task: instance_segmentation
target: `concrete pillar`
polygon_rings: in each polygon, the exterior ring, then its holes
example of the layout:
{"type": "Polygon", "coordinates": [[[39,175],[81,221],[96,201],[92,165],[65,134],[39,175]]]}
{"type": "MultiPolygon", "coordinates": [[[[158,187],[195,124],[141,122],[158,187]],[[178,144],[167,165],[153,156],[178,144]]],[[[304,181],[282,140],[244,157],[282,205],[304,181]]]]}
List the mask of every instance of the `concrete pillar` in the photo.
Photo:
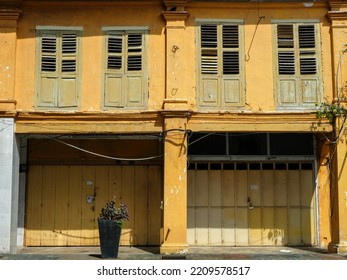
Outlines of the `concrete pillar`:
{"type": "MultiPolygon", "coordinates": [[[[340,130],[343,126],[342,120],[338,119],[335,125],[335,135],[337,142],[332,146],[334,157],[332,160],[334,177],[331,186],[331,231],[332,239],[328,248],[330,252],[347,253],[347,165],[347,141],[347,137],[345,128],[340,134],[340,130]]],[[[347,99],[347,92],[346,88],[347,80],[347,70],[346,72],[347,58],[346,35],[347,31],[347,2],[340,0],[330,1],[330,10],[327,15],[331,22],[331,35],[333,58],[333,70],[335,85],[333,103],[338,106],[342,106],[346,107],[347,99]]]]}
{"type": "Polygon", "coordinates": [[[17,245],[18,206],[19,178],[19,146],[18,146],[14,131],[14,118],[0,118],[0,253],[16,253],[17,245]]]}
{"type": "Polygon", "coordinates": [[[19,8],[21,0],[6,0],[0,2],[0,111],[11,111],[15,109],[16,102],[15,97],[15,76],[16,54],[17,30],[17,22],[20,14],[20,10],[19,8]]]}
{"type": "Polygon", "coordinates": [[[163,11],[163,16],[166,22],[166,89],[163,107],[164,126],[163,128],[165,136],[164,151],[164,179],[163,202],[163,232],[161,249],[161,253],[179,253],[188,251],[187,238],[187,133],[188,103],[186,97],[185,76],[186,70],[187,58],[185,34],[185,24],[188,14],[185,10],[187,3],[185,0],[163,0],[167,11],[163,11]]]}
{"type": "Polygon", "coordinates": [[[187,252],[188,248],[187,239],[187,133],[186,128],[187,118],[185,113],[180,114],[173,112],[165,111],[165,125],[164,130],[165,134],[164,153],[164,180],[163,203],[163,242],[160,249],[161,253],[178,253],[187,252]]]}

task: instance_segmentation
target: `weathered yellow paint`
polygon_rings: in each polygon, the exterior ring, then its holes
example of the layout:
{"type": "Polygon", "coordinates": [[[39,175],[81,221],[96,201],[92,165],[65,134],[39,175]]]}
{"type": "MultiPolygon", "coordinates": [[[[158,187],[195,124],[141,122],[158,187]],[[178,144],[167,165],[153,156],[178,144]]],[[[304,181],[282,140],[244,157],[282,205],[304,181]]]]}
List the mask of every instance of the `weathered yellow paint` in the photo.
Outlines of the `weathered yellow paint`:
{"type": "MultiPolygon", "coordinates": [[[[141,1],[106,1],[102,5],[97,1],[16,1],[6,0],[0,7],[0,116],[10,116],[16,119],[16,133],[31,134],[101,134],[156,133],[177,128],[208,132],[216,131],[233,132],[261,131],[266,132],[305,132],[330,133],[333,127],[325,121],[318,123],[314,112],[276,111],[274,94],[273,33],[272,20],[293,19],[318,20],[320,28],[324,101],[338,100],[337,91],[346,96],[345,85],[347,77],[345,47],[347,23],[347,10],[344,1],[315,1],[310,9],[299,3],[236,2],[164,1],[155,0],[141,1]],[[197,88],[196,62],[197,52],[195,43],[197,19],[235,19],[244,21],[245,67],[245,107],[230,111],[199,111],[196,104],[197,88]],[[82,28],[82,73],[80,106],[74,112],[41,110],[35,109],[36,26],[73,26],[82,28]],[[102,28],[111,26],[148,26],[148,71],[149,79],[148,106],[144,111],[102,110],[102,68],[103,46],[102,28]],[[177,4],[177,12],[168,11],[177,4]]],[[[296,219],[304,220],[313,215],[305,210],[299,214],[296,210],[287,212],[286,205],[296,206],[299,196],[308,202],[309,193],[288,192],[288,187],[298,190],[297,184],[310,184],[307,175],[296,175],[287,181],[285,171],[261,171],[260,184],[268,185],[260,196],[252,189],[250,194],[253,203],[261,201],[265,207],[279,207],[275,210],[264,208],[262,214],[252,214],[250,225],[244,222],[247,204],[247,193],[241,187],[245,179],[239,174],[230,173],[221,179],[222,203],[225,207],[220,215],[224,217],[232,217],[222,229],[222,239],[225,244],[248,244],[249,240],[238,236],[230,225],[249,228],[258,218],[263,221],[262,244],[284,244],[298,240],[288,239],[288,224],[293,225],[292,232],[302,232],[307,242],[316,230],[313,223],[304,227],[295,223],[296,219]],[[223,183],[238,180],[233,188],[225,188],[223,183]],[[266,236],[271,236],[271,242],[266,240],[266,236]],[[241,209],[234,210],[235,205],[241,209]]],[[[149,209],[156,214],[163,194],[172,203],[164,209],[164,231],[160,232],[160,215],[148,215],[149,225],[153,225],[145,235],[131,237],[129,227],[125,230],[127,238],[134,238],[133,243],[148,238],[150,244],[156,244],[157,240],[164,241],[163,251],[180,250],[186,247],[185,227],[186,211],[184,196],[188,185],[194,184],[208,191],[208,185],[199,183],[198,178],[185,180],[186,155],[179,154],[186,148],[184,132],[180,134],[167,134],[165,153],[165,170],[164,187],[157,189],[162,183],[159,178],[161,173],[154,167],[155,177],[149,176],[146,187],[142,181],[142,194],[148,193],[149,209]],[[170,190],[175,187],[181,188],[179,194],[173,196],[170,190]],[[167,233],[172,224],[175,231],[167,233]]],[[[43,197],[58,207],[63,207],[63,198],[50,178],[35,176],[36,172],[43,174],[43,167],[31,166],[28,180],[35,183],[28,190],[29,203],[27,217],[27,243],[40,245],[43,233],[49,241],[53,237],[58,244],[75,244],[83,235],[89,244],[95,244],[95,234],[88,231],[82,232],[78,228],[95,226],[95,215],[89,214],[82,221],[80,213],[91,209],[85,207],[85,195],[92,193],[83,183],[87,173],[75,166],[69,166],[69,171],[58,169],[54,171],[68,174],[69,188],[68,201],[72,201],[67,210],[71,219],[67,224],[67,232],[59,229],[52,234],[48,231],[53,227],[47,223],[47,228],[41,228],[41,219],[49,220],[50,211],[43,213],[39,198],[43,197]],[[45,187],[53,189],[57,196],[51,197],[45,187]]],[[[342,252],[346,250],[347,242],[346,197],[347,175],[345,162],[346,148],[346,139],[342,139],[337,146],[337,161],[328,162],[327,157],[334,153],[329,153],[327,146],[320,148],[321,156],[318,169],[318,181],[320,245],[336,247],[342,252]],[[330,162],[338,165],[331,169],[330,162]],[[329,174],[335,167],[334,174],[329,174]]],[[[108,173],[109,193],[119,193],[124,185],[133,186],[133,182],[122,181],[121,169],[113,166],[108,173]]],[[[74,164],[83,160],[83,156],[63,152],[59,158],[59,148],[57,157],[45,158],[29,157],[29,161],[64,162],[65,156],[74,164]]],[[[204,207],[209,200],[201,196],[190,198],[191,193],[197,192],[189,189],[189,205],[200,202],[204,207]]],[[[205,242],[209,237],[204,228],[190,229],[188,224],[188,231],[200,236],[205,242]]],[[[206,209],[201,208],[194,210],[188,209],[189,217],[206,215],[206,209]]],[[[145,206],[142,200],[130,205],[134,213],[145,206]]],[[[130,228],[142,227],[143,221],[133,220],[130,228]]],[[[103,175],[94,179],[102,185],[107,183],[103,175]]],[[[58,228],[66,227],[66,221],[57,219],[58,228]]],[[[260,235],[257,231],[250,239],[257,243],[260,235]]],[[[130,189],[123,194],[129,197],[136,194],[130,189]]],[[[159,149],[146,147],[150,154],[159,149]]],[[[90,140],[88,148],[94,147],[95,143],[90,140]]],[[[216,201],[215,193],[211,193],[211,200],[216,201]]],[[[90,162],[96,159],[86,156],[86,160],[90,162]]],[[[194,241],[188,233],[188,243],[194,241]]],[[[315,207],[312,199],[310,207],[315,207]]]]}
{"type": "Polygon", "coordinates": [[[121,245],[159,245],[160,241],[161,214],[160,207],[161,168],[157,166],[62,166],[55,165],[47,166],[31,165],[29,173],[27,203],[27,214],[25,236],[25,245],[30,246],[91,246],[99,244],[97,221],[101,208],[115,195],[129,206],[130,221],[125,223],[122,232],[121,245]],[[93,203],[87,203],[87,195],[95,198],[93,203]],[[144,188],[148,184],[150,189],[144,188]]]}
{"type": "Polygon", "coordinates": [[[186,127],[186,119],[175,116],[166,118],[164,128],[167,132],[166,133],[164,147],[164,179],[163,202],[163,242],[160,249],[162,253],[172,253],[185,251],[188,247],[187,242],[187,151],[187,136],[184,130],[186,127]]]}

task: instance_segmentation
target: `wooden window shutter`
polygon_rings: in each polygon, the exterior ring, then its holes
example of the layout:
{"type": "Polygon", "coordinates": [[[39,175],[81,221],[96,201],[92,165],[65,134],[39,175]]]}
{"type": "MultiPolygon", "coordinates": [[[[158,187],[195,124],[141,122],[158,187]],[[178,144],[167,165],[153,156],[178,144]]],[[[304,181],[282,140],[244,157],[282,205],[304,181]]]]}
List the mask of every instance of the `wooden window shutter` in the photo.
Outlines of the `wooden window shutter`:
{"type": "Polygon", "coordinates": [[[59,55],[58,40],[59,33],[55,31],[46,31],[39,34],[39,41],[40,50],[39,54],[40,58],[39,67],[39,81],[37,91],[37,105],[47,107],[56,107],[56,98],[58,90],[58,59],[59,55]]]}
{"type": "Polygon", "coordinates": [[[237,24],[221,24],[203,24],[200,28],[200,67],[199,104],[203,107],[210,107],[221,108],[243,106],[242,85],[242,79],[240,55],[241,50],[240,41],[240,26],[237,24]]]}
{"type": "Polygon", "coordinates": [[[106,58],[107,56],[105,75],[105,82],[104,105],[106,107],[136,108],[145,107],[147,82],[146,73],[144,64],[145,54],[145,36],[143,31],[130,31],[109,31],[106,35],[106,58]]]}
{"type": "Polygon", "coordinates": [[[315,30],[314,25],[300,25],[299,28],[299,38],[300,60],[300,73],[304,75],[313,75],[317,73],[317,67],[316,59],[315,54],[316,56],[315,43],[315,30]]]}
{"type": "Polygon", "coordinates": [[[314,24],[307,24],[296,23],[292,24],[278,24],[276,29],[277,41],[277,61],[278,67],[277,90],[277,101],[279,106],[290,107],[297,107],[302,105],[306,106],[314,106],[320,99],[319,80],[317,56],[316,27],[314,24]]]}
{"type": "Polygon", "coordinates": [[[75,32],[65,32],[61,32],[61,71],[59,88],[60,88],[58,103],[59,107],[73,107],[77,106],[78,98],[77,91],[78,93],[77,68],[77,43],[78,37],[75,32]]]}
{"type": "Polygon", "coordinates": [[[123,89],[124,85],[124,67],[123,63],[124,59],[124,46],[123,40],[124,36],[124,32],[109,32],[106,36],[106,60],[105,83],[105,93],[104,100],[105,106],[118,107],[124,107],[124,102],[122,96],[123,89]]]}
{"type": "Polygon", "coordinates": [[[78,36],[77,32],[69,31],[41,30],[38,39],[40,51],[39,68],[40,66],[37,93],[37,106],[42,107],[60,108],[69,107],[76,107],[78,98],[78,88],[77,84],[78,72],[77,56],[78,52],[78,36]]]}
{"type": "Polygon", "coordinates": [[[212,75],[218,75],[218,64],[217,33],[217,25],[202,25],[201,28],[201,74],[212,75]]]}
{"type": "Polygon", "coordinates": [[[279,75],[295,75],[295,63],[294,40],[294,32],[293,25],[277,25],[277,32],[278,56],[278,69],[279,75]]]}

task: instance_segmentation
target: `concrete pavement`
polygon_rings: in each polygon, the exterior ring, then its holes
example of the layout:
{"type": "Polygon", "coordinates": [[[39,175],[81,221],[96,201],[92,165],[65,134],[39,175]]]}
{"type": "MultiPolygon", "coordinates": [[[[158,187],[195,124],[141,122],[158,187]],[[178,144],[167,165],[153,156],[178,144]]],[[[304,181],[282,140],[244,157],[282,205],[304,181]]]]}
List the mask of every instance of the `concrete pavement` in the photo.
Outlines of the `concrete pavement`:
{"type": "MultiPolygon", "coordinates": [[[[325,249],[314,247],[190,247],[189,252],[184,254],[168,255],[160,254],[159,247],[143,247],[121,246],[119,252],[117,259],[124,260],[149,260],[172,259],[203,260],[293,260],[347,260],[347,255],[328,254],[325,249]]],[[[6,254],[0,255],[0,260],[101,260],[100,250],[99,247],[25,247],[19,250],[17,254],[6,254]]]]}

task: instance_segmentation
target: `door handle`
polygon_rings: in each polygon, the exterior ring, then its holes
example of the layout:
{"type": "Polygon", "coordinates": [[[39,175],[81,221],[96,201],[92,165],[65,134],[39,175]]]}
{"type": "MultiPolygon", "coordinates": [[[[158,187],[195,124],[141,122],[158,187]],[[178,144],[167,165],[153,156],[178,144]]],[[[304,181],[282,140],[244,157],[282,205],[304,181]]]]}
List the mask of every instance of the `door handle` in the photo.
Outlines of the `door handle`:
{"type": "Polygon", "coordinates": [[[247,201],[247,205],[249,210],[253,210],[254,208],[254,207],[251,201],[250,197],[248,197],[247,201]]]}

